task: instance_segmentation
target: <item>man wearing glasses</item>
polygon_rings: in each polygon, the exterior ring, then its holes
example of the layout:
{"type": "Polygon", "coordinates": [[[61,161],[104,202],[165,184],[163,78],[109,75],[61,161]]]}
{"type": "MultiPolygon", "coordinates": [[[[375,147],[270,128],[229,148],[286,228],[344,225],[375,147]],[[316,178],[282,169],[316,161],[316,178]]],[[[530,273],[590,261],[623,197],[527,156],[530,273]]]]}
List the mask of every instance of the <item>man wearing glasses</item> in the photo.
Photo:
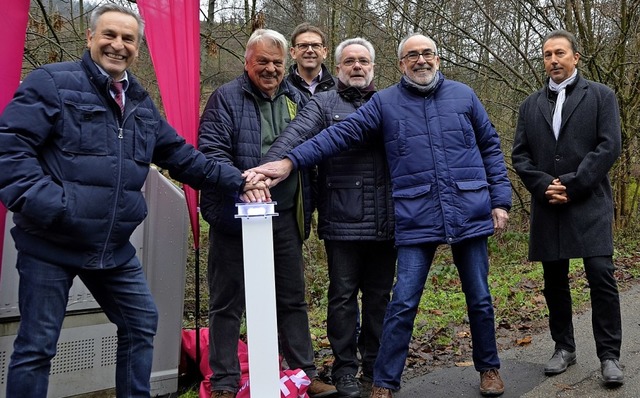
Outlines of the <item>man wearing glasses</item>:
{"type": "Polygon", "coordinates": [[[370,398],[390,398],[399,388],[419,303],[436,249],[441,243],[450,245],[467,303],[472,340],[474,367],[480,374],[480,391],[483,396],[498,396],[504,393],[504,386],[498,371],[500,367],[495,336],[494,310],[488,284],[489,269],[487,239],[495,231],[506,227],[511,201],[511,188],[498,135],[482,105],[472,89],[461,83],[446,79],[439,70],[440,60],[435,42],[423,34],[411,34],[401,41],[398,47],[399,66],[403,73],[400,83],[379,92],[341,123],[329,127],[294,149],[281,161],[268,163],[247,173],[251,182],[267,177],[267,182],[272,186],[288,175],[291,170],[312,165],[365,141],[378,138],[383,140],[391,177],[395,210],[395,240],[398,252],[397,279],[384,321],[380,348],[374,367],[374,384],[370,398]]]}
{"type": "Polygon", "coordinates": [[[292,85],[308,98],[318,92],[334,90],[336,86],[336,80],[331,74],[328,69],[323,63],[327,57],[328,51],[326,44],[326,36],[319,28],[308,23],[302,23],[295,28],[291,36],[291,42],[290,55],[294,62],[290,67],[287,80],[292,85]]]}
{"type": "MultiPolygon", "coordinates": [[[[330,284],[328,292],[327,333],[335,359],[332,368],[332,378],[341,398],[361,398],[360,383],[363,392],[370,393],[373,377],[373,367],[378,353],[383,321],[395,273],[396,255],[394,244],[394,220],[390,178],[382,139],[380,138],[353,147],[323,162],[318,165],[318,236],[323,239],[326,250],[330,284]],[[358,350],[361,356],[361,384],[356,377],[359,369],[358,350]],[[362,311],[358,308],[358,294],[361,293],[362,311]],[[358,320],[361,314],[362,326],[358,334],[358,320]]],[[[371,43],[363,38],[350,38],[338,44],[335,51],[336,73],[338,80],[338,89],[315,94],[296,117],[279,136],[264,157],[262,161],[279,160],[293,148],[327,127],[340,122],[369,100],[376,91],[373,83],[375,51],[371,43]]]]}

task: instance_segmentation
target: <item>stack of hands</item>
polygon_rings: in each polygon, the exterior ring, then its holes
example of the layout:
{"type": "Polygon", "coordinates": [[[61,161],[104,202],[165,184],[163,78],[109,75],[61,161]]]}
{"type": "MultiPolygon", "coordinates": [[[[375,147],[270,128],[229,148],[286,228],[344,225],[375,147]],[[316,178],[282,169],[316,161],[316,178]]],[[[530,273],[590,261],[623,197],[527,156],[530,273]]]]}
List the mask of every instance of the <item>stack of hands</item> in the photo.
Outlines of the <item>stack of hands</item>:
{"type": "Polygon", "coordinates": [[[288,177],[293,169],[293,163],[288,159],[276,161],[270,162],[257,167],[244,171],[242,175],[245,179],[244,191],[240,198],[245,202],[271,202],[271,195],[269,189],[288,177]]]}

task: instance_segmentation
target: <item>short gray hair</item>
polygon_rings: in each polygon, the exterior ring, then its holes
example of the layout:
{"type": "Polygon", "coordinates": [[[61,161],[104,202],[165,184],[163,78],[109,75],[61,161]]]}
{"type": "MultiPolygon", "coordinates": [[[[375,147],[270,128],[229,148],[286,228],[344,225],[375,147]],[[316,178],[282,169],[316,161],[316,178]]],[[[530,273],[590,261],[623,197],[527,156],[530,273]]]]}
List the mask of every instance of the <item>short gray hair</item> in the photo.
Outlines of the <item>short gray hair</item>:
{"type": "Polygon", "coordinates": [[[284,36],[280,33],[274,30],[268,29],[258,29],[253,32],[248,41],[246,45],[245,54],[245,59],[248,57],[249,53],[256,44],[261,42],[268,41],[275,45],[282,50],[286,58],[288,53],[287,51],[288,47],[288,43],[284,36]]]}
{"type": "Polygon", "coordinates": [[[402,39],[398,46],[397,52],[398,60],[402,60],[402,52],[406,43],[407,40],[415,36],[421,36],[425,37],[433,43],[434,47],[434,51],[435,55],[438,55],[437,45],[434,40],[430,37],[422,33],[418,32],[414,32],[409,34],[402,39]]]}
{"type": "Polygon", "coordinates": [[[97,22],[100,17],[104,14],[108,12],[117,12],[125,14],[131,16],[136,19],[138,25],[138,29],[139,43],[143,39],[145,23],[139,14],[129,8],[123,7],[123,6],[111,3],[108,3],[97,7],[92,11],[89,24],[92,34],[96,32],[97,26],[97,22]]]}
{"type": "Polygon", "coordinates": [[[347,39],[338,44],[335,50],[334,59],[335,63],[341,63],[342,53],[347,46],[352,45],[360,45],[366,48],[369,53],[371,58],[371,62],[375,62],[375,51],[371,43],[365,39],[360,37],[355,38],[347,39]]]}

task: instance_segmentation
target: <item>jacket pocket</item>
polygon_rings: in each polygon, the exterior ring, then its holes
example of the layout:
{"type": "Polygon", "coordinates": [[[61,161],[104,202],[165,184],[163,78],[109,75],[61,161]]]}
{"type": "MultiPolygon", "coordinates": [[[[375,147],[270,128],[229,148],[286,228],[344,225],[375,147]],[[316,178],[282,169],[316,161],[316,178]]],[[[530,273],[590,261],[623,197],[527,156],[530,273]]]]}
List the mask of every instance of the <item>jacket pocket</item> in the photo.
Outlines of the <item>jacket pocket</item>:
{"type": "Polygon", "coordinates": [[[458,116],[464,141],[466,148],[471,148],[476,146],[475,137],[475,133],[472,125],[468,118],[463,114],[458,114],[458,116]]]}
{"type": "Polygon", "coordinates": [[[63,127],[60,129],[62,136],[61,141],[61,149],[65,152],[86,155],[108,155],[108,143],[107,114],[105,106],[90,104],[82,104],[66,101],[64,105],[63,127]]]}
{"type": "Polygon", "coordinates": [[[455,181],[458,190],[456,211],[458,220],[461,225],[474,221],[485,220],[491,217],[491,204],[489,192],[489,185],[487,181],[481,180],[469,180],[465,181],[455,181]]]}
{"type": "Polygon", "coordinates": [[[432,185],[429,184],[419,186],[395,189],[393,193],[397,229],[403,231],[419,229],[430,229],[435,228],[440,216],[439,205],[439,201],[433,198],[432,185]]]}
{"type": "Polygon", "coordinates": [[[352,222],[361,221],[364,216],[364,204],[363,181],[362,176],[329,176],[326,181],[326,187],[329,199],[328,206],[328,219],[335,222],[352,222]]]}
{"type": "Polygon", "coordinates": [[[150,118],[137,115],[135,117],[134,152],[134,160],[141,163],[148,164],[152,163],[153,152],[155,147],[157,130],[160,121],[150,118]]]}

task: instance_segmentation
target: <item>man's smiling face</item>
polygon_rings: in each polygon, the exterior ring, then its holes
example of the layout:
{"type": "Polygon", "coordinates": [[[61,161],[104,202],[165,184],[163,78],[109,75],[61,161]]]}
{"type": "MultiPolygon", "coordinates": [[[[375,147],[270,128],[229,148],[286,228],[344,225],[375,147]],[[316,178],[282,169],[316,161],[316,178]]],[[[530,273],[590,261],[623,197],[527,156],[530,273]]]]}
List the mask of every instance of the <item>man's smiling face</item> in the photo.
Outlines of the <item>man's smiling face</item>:
{"type": "Polygon", "coordinates": [[[132,16],[115,11],[111,12],[107,12],[100,16],[97,22],[95,31],[87,30],[87,46],[90,50],[91,58],[111,76],[116,80],[120,80],[123,76],[126,69],[134,62],[138,55],[140,40],[137,20],[132,16]]]}

